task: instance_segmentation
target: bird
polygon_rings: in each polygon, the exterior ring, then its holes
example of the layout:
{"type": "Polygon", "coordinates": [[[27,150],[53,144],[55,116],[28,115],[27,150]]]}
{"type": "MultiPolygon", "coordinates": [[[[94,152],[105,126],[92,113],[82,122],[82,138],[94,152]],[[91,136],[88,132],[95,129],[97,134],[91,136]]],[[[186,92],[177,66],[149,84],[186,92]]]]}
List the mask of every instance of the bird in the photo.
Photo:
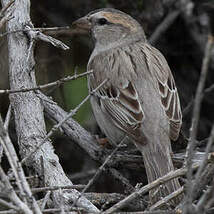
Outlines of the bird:
{"type": "MultiPolygon", "coordinates": [[[[111,8],[102,8],[93,11],[73,22],[72,27],[81,30],[90,35],[93,40],[94,48],[88,61],[87,70],[93,72],[88,77],[88,88],[90,93],[93,92],[90,99],[93,112],[96,120],[100,128],[110,142],[117,145],[124,137],[128,137],[128,141],[135,144],[142,154],[148,182],[148,184],[174,170],[171,156],[172,152],[171,145],[171,140],[175,141],[178,139],[182,123],[182,116],[180,102],[178,93],[172,73],[166,60],[162,53],[154,47],[150,45],[146,38],[145,33],[140,23],[129,15],[119,10],[111,8]],[[98,88],[106,80],[105,84],[98,88]]],[[[159,187],[149,192],[150,203],[153,204],[180,188],[180,184],[177,177],[163,184],[159,187]]],[[[182,199],[178,197],[170,201],[170,206],[175,206],[182,199]]]]}

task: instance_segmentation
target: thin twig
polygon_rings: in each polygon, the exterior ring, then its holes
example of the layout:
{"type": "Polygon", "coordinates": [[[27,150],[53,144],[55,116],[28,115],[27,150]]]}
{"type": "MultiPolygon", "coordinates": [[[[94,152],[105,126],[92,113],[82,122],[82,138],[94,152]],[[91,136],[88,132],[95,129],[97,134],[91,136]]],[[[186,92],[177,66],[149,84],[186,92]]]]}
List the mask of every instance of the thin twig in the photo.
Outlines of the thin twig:
{"type": "Polygon", "coordinates": [[[181,11],[180,10],[177,10],[170,12],[161,23],[162,24],[159,24],[157,28],[156,28],[154,32],[149,39],[149,41],[151,44],[155,44],[157,41],[159,37],[161,37],[162,34],[166,31],[179,15],[181,11]]]}
{"type": "Polygon", "coordinates": [[[8,130],[9,124],[11,117],[12,112],[12,108],[10,104],[9,106],[6,117],[4,123],[4,127],[7,132],[8,130]]]}
{"type": "MultiPolygon", "coordinates": [[[[7,132],[8,130],[9,125],[11,114],[11,104],[8,109],[8,110],[4,124],[4,127],[7,132]]],[[[0,142],[0,162],[1,164],[1,160],[3,155],[3,147],[0,142]]]]}
{"type": "Polygon", "coordinates": [[[166,204],[171,200],[174,198],[175,198],[179,195],[183,193],[184,189],[183,185],[182,187],[181,187],[172,193],[165,197],[159,201],[157,202],[148,209],[151,210],[151,211],[161,207],[166,204]]]}
{"type": "Polygon", "coordinates": [[[4,90],[0,90],[0,94],[8,94],[26,92],[38,90],[40,90],[51,87],[55,86],[59,86],[64,83],[69,81],[74,80],[81,77],[85,76],[93,72],[92,70],[85,72],[81,74],[76,74],[72,76],[68,76],[60,79],[56,81],[46,84],[31,88],[26,88],[14,90],[10,90],[8,89],[4,90]]]}
{"type": "MultiPolygon", "coordinates": [[[[59,206],[61,211],[60,210],[60,214],[65,214],[65,210],[63,197],[60,198],[60,202],[59,206]]],[[[61,193],[63,193],[61,188],[60,190],[59,188],[59,194],[62,195],[64,195],[61,193]]]]}
{"type": "Polygon", "coordinates": [[[105,167],[110,160],[120,147],[126,138],[128,136],[125,136],[121,141],[111,153],[106,159],[104,162],[99,168],[96,172],[95,174],[90,180],[85,187],[81,192],[80,196],[73,202],[72,207],[76,205],[77,202],[82,196],[94,183],[100,175],[103,170],[105,170],[105,167]]]}
{"type": "Polygon", "coordinates": [[[11,13],[9,13],[5,15],[0,21],[0,27],[1,29],[4,25],[6,23],[13,18],[11,15],[11,13]]]}
{"type": "Polygon", "coordinates": [[[41,208],[42,212],[44,210],[48,200],[50,199],[51,191],[48,191],[45,196],[42,203],[41,208]]]}
{"type": "Polygon", "coordinates": [[[191,206],[192,202],[192,169],[191,164],[192,166],[192,160],[194,153],[195,143],[198,127],[200,115],[201,104],[203,96],[203,91],[207,74],[210,57],[211,52],[213,43],[213,37],[209,35],[208,38],[202,65],[200,78],[198,84],[195,98],[194,103],[193,113],[191,126],[190,131],[190,138],[189,143],[187,148],[186,157],[187,158],[184,165],[186,165],[189,170],[187,172],[187,186],[186,205],[184,210],[184,214],[188,214],[188,210],[191,206]]]}
{"type": "Polygon", "coordinates": [[[82,189],[86,186],[84,185],[68,185],[64,186],[50,186],[46,187],[32,188],[31,190],[33,194],[34,192],[34,194],[39,192],[52,191],[62,189],[78,189],[76,190],[82,189]]]}
{"type": "MultiPolygon", "coordinates": [[[[39,31],[41,29],[45,30],[42,28],[31,28],[30,26],[26,26],[26,27],[27,28],[13,31],[10,31],[0,34],[0,37],[3,37],[9,34],[15,33],[24,32],[28,34],[29,38],[31,38],[31,40],[39,40],[50,43],[54,46],[60,48],[64,50],[68,50],[70,48],[62,42],[50,36],[46,35],[39,31]]],[[[49,29],[50,31],[50,28],[49,29]]]]}
{"type": "MultiPolygon", "coordinates": [[[[104,214],[108,214],[116,212],[119,209],[123,208],[126,204],[130,203],[130,202],[143,194],[144,194],[154,188],[164,183],[177,177],[179,177],[187,173],[187,169],[188,168],[184,167],[183,168],[170,172],[164,176],[163,176],[152,182],[143,187],[139,190],[134,192],[124,199],[110,208],[104,212],[104,214]]],[[[192,169],[195,169],[199,167],[199,164],[197,163],[193,165],[192,169]]]]}
{"type": "Polygon", "coordinates": [[[14,5],[15,0],[13,0],[11,1],[4,6],[0,12],[0,19],[3,17],[7,9],[12,6],[13,3],[14,5]]]}
{"type": "MultiPolygon", "coordinates": [[[[0,211],[0,214],[18,214],[18,212],[14,210],[10,209],[11,210],[0,211]]],[[[19,213],[20,213],[20,212],[19,211],[19,213]]]]}
{"type": "MultiPolygon", "coordinates": [[[[183,118],[185,118],[187,116],[191,109],[193,105],[194,101],[194,100],[192,97],[189,102],[185,107],[182,112],[183,118]]],[[[203,96],[204,96],[213,91],[214,89],[214,84],[213,84],[207,88],[203,91],[203,96]]]]}
{"type": "Polygon", "coordinates": [[[26,26],[26,29],[30,31],[26,31],[26,32],[31,40],[40,40],[45,42],[50,43],[54,46],[60,48],[64,50],[68,50],[69,48],[69,47],[59,40],[56,39],[50,36],[46,35],[39,31],[31,30],[31,26],[26,26]]]}
{"type": "MultiPolygon", "coordinates": [[[[80,208],[76,209],[78,208],[69,208],[64,210],[66,211],[64,212],[71,214],[76,214],[79,213],[77,212],[82,213],[80,212],[84,210],[80,208]]],[[[49,213],[51,214],[56,213],[60,213],[61,211],[61,209],[57,208],[53,208],[51,209],[45,209],[43,210],[43,214],[49,213]]],[[[21,213],[14,210],[9,210],[7,211],[0,211],[0,214],[19,214],[21,213]]],[[[177,214],[175,213],[168,213],[171,214],[177,214]]],[[[147,212],[146,214],[148,214],[147,212]]],[[[150,212],[149,214],[151,214],[150,212]]],[[[167,212],[166,214],[168,214],[167,212]]]]}
{"type": "MultiPolygon", "coordinates": [[[[101,146],[96,143],[96,140],[94,136],[89,132],[79,125],[73,118],[69,118],[62,126],[61,129],[71,140],[71,142],[75,142],[76,143],[93,159],[99,162],[103,163],[106,159],[106,153],[101,146]]],[[[67,113],[61,108],[52,100],[40,92],[39,91],[38,96],[40,98],[45,109],[45,113],[47,117],[55,123],[57,123],[64,119],[66,117],[67,113]]],[[[132,193],[135,189],[130,183],[128,179],[127,179],[117,170],[113,168],[108,168],[109,172],[111,176],[115,178],[117,181],[121,183],[124,188],[126,193],[132,193]]]]}
{"type": "Polygon", "coordinates": [[[54,31],[65,30],[69,30],[70,28],[69,26],[66,26],[62,27],[57,27],[43,28],[39,28],[23,29],[11,31],[8,31],[4,33],[0,34],[0,37],[2,37],[6,36],[10,34],[13,34],[22,32],[35,31],[45,32],[54,31]]]}
{"type": "Polygon", "coordinates": [[[214,84],[212,84],[212,85],[205,89],[204,92],[205,93],[209,93],[214,90],[214,84]]]}
{"type": "Polygon", "coordinates": [[[6,207],[10,209],[13,209],[18,211],[21,209],[11,203],[8,202],[0,198],[0,205],[4,207],[6,207]]]}
{"type": "Polygon", "coordinates": [[[193,192],[196,191],[197,187],[198,188],[200,180],[200,177],[208,161],[208,156],[211,149],[212,145],[214,141],[214,123],[211,130],[211,133],[207,144],[205,153],[203,157],[203,159],[197,172],[195,178],[194,187],[193,185],[193,190],[192,190],[193,192]]]}
{"type": "Polygon", "coordinates": [[[19,187],[19,191],[20,190],[22,195],[26,197],[26,199],[30,204],[34,210],[34,213],[39,214],[41,214],[41,212],[37,203],[35,199],[32,195],[32,193],[28,183],[27,182],[23,169],[20,164],[15,150],[11,141],[9,137],[8,132],[4,129],[4,125],[0,115],[0,142],[3,147],[5,153],[7,157],[16,179],[17,186],[19,187]]]}
{"type": "Polygon", "coordinates": [[[26,162],[26,160],[32,156],[43,144],[47,142],[48,138],[50,138],[63,124],[64,123],[71,117],[76,114],[76,113],[83,104],[98,90],[109,80],[105,79],[99,86],[90,92],[88,96],[84,99],[82,101],[75,109],[71,110],[69,114],[61,121],[57,124],[53,126],[53,127],[46,136],[41,143],[37,146],[36,147],[31,153],[30,151],[30,154],[23,159],[22,160],[21,162],[22,164],[26,162]]]}
{"type": "Polygon", "coordinates": [[[1,167],[0,165],[0,176],[1,180],[4,184],[6,191],[8,191],[7,194],[8,198],[18,207],[22,210],[23,213],[28,214],[33,214],[33,213],[27,205],[21,200],[20,199],[15,192],[11,184],[10,183],[8,178],[1,167]]]}
{"type": "Polygon", "coordinates": [[[0,12],[0,28],[2,28],[4,24],[8,21],[13,18],[11,15],[12,14],[12,10],[8,10],[14,3],[16,1],[12,0],[14,1],[11,1],[4,6],[0,12]]]}
{"type": "Polygon", "coordinates": [[[213,165],[214,161],[211,159],[213,159],[214,153],[210,153],[209,156],[210,156],[209,158],[210,160],[208,164],[200,176],[197,188],[196,188],[194,184],[193,191],[193,201],[194,201],[203,195],[204,191],[205,190],[206,190],[208,185],[211,183],[214,176],[214,163],[213,165]]]}
{"type": "MultiPolygon", "coordinates": [[[[180,210],[157,210],[155,211],[147,211],[131,212],[119,212],[116,214],[181,214],[180,210]]],[[[60,213],[61,211],[61,210],[57,208],[53,208],[51,209],[47,209],[43,210],[43,212],[44,214],[47,213],[60,213]]],[[[81,210],[73,209],[65,209],[65,212],[68,213],[72,214],[81,213],[81,210]]],[[[17,214],[19,213],[13,210],[8,210],[10,211],[0,211],[0,214],[17,214]]],[[[87,214],[87,212],[85,213],[87,214]]]]}
{"type": "Polygon", "coordinates": [[[211,184],[213,185],[209,187],[207,191],[203,194],[201,198],[198,202],[196,207],[197,213],[204,213],[205,206],[208,201],[208,200],[214,191],[214,183],[211,184]]]}

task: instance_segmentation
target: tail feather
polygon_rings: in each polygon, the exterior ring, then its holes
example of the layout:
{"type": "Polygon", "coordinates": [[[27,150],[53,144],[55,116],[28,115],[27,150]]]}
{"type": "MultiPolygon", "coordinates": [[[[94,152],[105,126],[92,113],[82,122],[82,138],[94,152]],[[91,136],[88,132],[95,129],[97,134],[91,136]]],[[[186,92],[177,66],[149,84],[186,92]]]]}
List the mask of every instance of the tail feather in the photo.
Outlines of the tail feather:
{"type": "MultiPolygon", "coordinates": [[[[140,144],[136,144],[136,145],[142,153],[145,167],[148,181],[148,183],[150,183],[155,180],[167,174],[172,171],[174,171],[174,168],[171,157],[171,153],[172,153],[170,141],[169,139],[165,139],[167,140],[164,142],[157,141],[155,142],[151,142],[151,141],[144,145],[140,144]]],[[[175,178],[154,189],[149,192],[150,198],[151,203],[153,204],[160,200],[161,198],[165,197],[171,193],[175,191],[181,187],[177,178],[175,178]]],[[[180,196],[170,201],[170,206],[171,204],[174,208],[180,201],[182,196],[180,196]]]]}

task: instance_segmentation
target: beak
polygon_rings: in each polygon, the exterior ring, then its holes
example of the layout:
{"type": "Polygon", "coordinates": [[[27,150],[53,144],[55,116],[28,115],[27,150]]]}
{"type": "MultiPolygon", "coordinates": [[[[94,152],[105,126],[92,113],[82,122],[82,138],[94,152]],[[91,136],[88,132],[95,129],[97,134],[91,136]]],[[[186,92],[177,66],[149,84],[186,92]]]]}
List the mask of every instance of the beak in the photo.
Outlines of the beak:
{"type": "Polygon", "coordinates": [[[91,29],[91,27],[92,25],[87,16],[83,17],[77,20],[72,23],[72,28],[75,28],[73,29],[78,30],[82,33],[89,33],[91,29]]]}

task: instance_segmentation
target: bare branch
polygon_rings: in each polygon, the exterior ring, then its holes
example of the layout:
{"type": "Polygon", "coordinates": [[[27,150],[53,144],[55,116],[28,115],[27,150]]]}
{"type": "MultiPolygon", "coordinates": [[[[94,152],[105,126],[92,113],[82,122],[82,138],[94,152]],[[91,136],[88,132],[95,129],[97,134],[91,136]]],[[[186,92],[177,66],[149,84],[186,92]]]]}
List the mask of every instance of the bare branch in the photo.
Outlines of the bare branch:
{"type": "Polygon", "coordinates": [[[17,210],[15,211],[20,211],[20,207],[19,209],[18,207],[13,205],[13,204],[6,201],[0,198],[0,204],[1,206],[6,207],[10,209],[17,210]]]}
{"type": "MultiPolygon", "coordinates": [[[[104,212],[104,214],[108,214],[116,212],[119,208],[120,209],[130,202],[138,197],[143,194],[144,194],[150,190],[172,179],[183,175],[187,172],[187,168],[185,167],[171,172],[165,175],[143,187],[139,190],[133,193],[127,197],[123,200],[113,206],[109,209],[104,212]]],[[[195,163],[197,164],[194,164],[192,169],[195,169],[199,167],[199,164],[195,163]]]]}
{"type": "Polygon", "coordinates": [[[45,42],[50,43],[54,46],[60,48],[64,50],[68,50],[70,48],[62,42],[50,36],[48,36],[40,32],[41,31],[30,30],[31,28],[30,26],[26,26],[27,31],[26,32],[31,40],[40,40],[45,42]]]}
{"type": "MultiPolygon", "coordinates": [[[[99,207],[101,207],[101,211],[106,209],[112,205],[113,204],[115,204],[122,200],[127,196],[122,194],[116,193],[100,193],[88,192],[90,193],[85,193],[84,196],[94,204],[99,207]]],[[[144,203],[143,201],[139,199],[140,200],[136,200],[128,204],[128,206],[123,209],[126,210],[132,210],[132,212],[137,211],[141,211],[145,209],[144,203]]]]}
{"type": "Polygon", "coordinates": [[[197,213],[204,213],[205,208],[205,204],[207,203],[209,198],[212,198],[210,197],[214,191],[214,183],[211,184],[213,185],[209,187],[207,191],[203,194],[201,198],[198,202],[196,207],[197,213]]]}
{"type": "Polygon", "coordinates": [[[8,14],[3,17],[0,21],[0,27],[1,29],[4,25],[6,23],[11,19],[13,18],[9,12],[8,14]]]}
{"type": "Polygon", "coordinates": [[[195,98],[194,103],[194,107],[193,111],[192,122],[190,130],[190,136],[189,145],[188,143],[186,158],[187,156],[186,163],[188,169],[187,174],[187,187],[186,204],[184,214],[186,214],[191,206],[192,202],[192,167],[191,169],[193,155],[194,155],[195,142],[197,133],[200,115],[201,104],[203,96],[203,91],[207,74],[208,70],[208,66],[210,58],[211,51],[213,43],[213,38],[212,36],[208,36],[208,38],[202,65],[200,78],[198,84],[195,98]]]}
{"type": "MultiPolygon", "coordinates": [[[[167,211],[169,210],[160,211],[162,210],[159,210],[155,211],[147,211],[141,212],[143,211],[138,212],[134,212],[134,214],[180,214],[180,212],[175,210],[167,211]]],[[[61,211],[60,209],[46,209],[42,212],[45,213],[54,213],[58,212],[57,213],[61,211]]],[[[12,210],[9,211],[0,211],[0,214],[16,214],[18,213],[12,210]]],[[[72,212],[71,213],[72,209],[66,209],[65,212],[69,212],[71,214],[75,214],[78,212],[76,211],[72,212]]],[[[133,214],[133,212],[119,212],[119,214],[133,214]]],[[[81,210],[77,210],[80,212],[81,212],[81,210]]]]}
{"type": "Polygon", "coordinates": [[[13,12],[8,10],[14,3],[14,0],[10,2],[5,5],[0,12],[0,28],[8,21],[12,18],[11,13],[13,12]]]}
{"type": "Polygon", "coordinates": [[[22,195],[26,195],[26,198],[28,202],[29,203],[33,206],[34,210],[35,213],[40,214],[41,212],[37,203],[35,199],[32,195],[32,193],[28,184],[22,168],[20,164],[14,148],[12,143],[10,140],[8,133],[4,128],[3,122],[0,115],[0,142],[3,147],[5,153],[12,168],[14,175],[16,179],[17,186],[18,186],[20,191],[22,195]]]}
{"type": "Polygon", "coordinates": [[[159,208],[163,206],[168,203],[171,199],[175,198],[179,195],[183,193],[184,189],[184,187],[181,187],[174,192],[165,197],[153,205],[148,209],[153,210],[154,210],[159,208]]]}
{"type": "Polygon", "coordinates": [[[55,86],[59,86],[66,82],[77,79],[78,78],[82,77],[89,74],[93,72],[94,71],[88,71],[86,72],[85,72],[81,74],[76,74],[72,76],[68,76],[60,79],[56,81],[46,84],[31,88],[26,88],[14,90],[10,90],[8,89],[4,90],[0,90],[0,94],[2,93],[7,94],[20,93],[32,91],[40,90],[55,86]]]}
{"type": "Polygon", "coordinates": [[[51,191],[48,191],[45,196],[42,203],[41,208],[42,212],[44,210],[48,200],[50,199],[51,191]]]}
{"type": "MultiPolygon", "coordinates": [[[[18,137],[18,141],[21,157],[24,158],[42,142],[46,135],[46,130],[43,111],[41,104],[41,102],[34,92],[30,91],[25,93],[11,94],[9,97],[13,109],[15,121],[16,133],[18,137]]],[[[9,70],[10,88],[18,90],[22,88],[31,88],[36,87],[35,68],[35,64],[32,41],[28,41],[34,39],[29,36],[26,36],[26,33],[20,32],[15,35],[10,33],[7,38],[8,44],[8,59],[10,63],[9,70]]],[[[68,179],[63,170],[56,155],[49,139],[48,139],[46,143],[25,163],[27,166],[32,168],[40,176],[44,168],[44,182],[45,186],[51,186],[72,185],[72,182],[68,179]],[[41,156],[42,158],[44,167],[41,167],[41,156]]],[[[13,31],[24,28],[23,26],[33,26],[30,17],[30,0],[16,0],[14,3],[13,19],[9,22],[7,22],[7,27],[8,31],[13,31]]],[[[51,194],[51,198],[54,202],[55,206],[59,205],[60,199],[63,197],[65,203],[65,207],[69,209],[69,202],[74,200],[79,196],[79,192],[73,188],[64,192],[61,196],[58,189],[51,194]]],[[[99,211],[92,203],[82,196],[77,205],[79,207],[83,207],[86,211],[97,212],[99,211]]],[[[7,0],[1,0],[3,6],[10,2],[7,0]]]]}
{"type": "Polygon", "coordinates": [[[160,36],[166,31],[179,15],[180,13],[179,9],[174,11],[170,12],[161,23],[155,30],[154,32],[149,39],[149,41],[151,44],[155,44],[160,36]]]}
{"type": "MultiPolygon", "coordinates": [[[[81,126],[76,121],[71,118],[69,118],[62,126],[63,130],[69,138],[78,143],[81,148],[83,149],[87,152],[89,156],[95,160],[99,160],[99,154],[103,154],[104,155],[103,149],[96,143],[96,139],[91,133],[86,130],[81,126]]],[[[66,117],[67,117],[68,113],[66,112],[60,107],[55,102],[45,95],[43,93],[39,92],[37,95],[40,99],[44,107],[45,112],[47,117],[55,123],[57,124],[61,121],[66,117]]]]}
{"type": "Polygon", "coordinates": [[[63,30],[69,30],[70,28],[69,26],[65,26],[63,27],[59,27],[43,28],[33,28],[33,27],[29,29],[23,29],[11,31],[8,31],[4,33],[0,34],[0,37],[2,37],[6,36],[10,34],[20,33],[21,32],[36,31],[45,32],[43,33],[48,32],[53,32],[51,31],[55,32],[63,30]]]}
{"type": "Polygon", "coordinates": [[[8,130],[9,124],[11,117],[11,113],[12,109],[11,111],[11,104],[8,109],[4,124],[4,127],[7,132],[8,130]]]}
{"type": "MultiPolygon", "coordinates": [[[[82,191],[80,196],[81,198],[81,195],[85,193],[93,184],[100,175],[105,168],[105,167],[109,161],[117,151],[120,147],[126,138],[128,136],[125,136],[122,140],[111,153],[106,159],[104,162],[99,168],[96,172],[95,174],[89,181],[85,187],[82,191]]],[[[79,198],[77,198],[76,201],[73,202],[72,206],[75,206],[79,198]]]]}
{"type": "MultiPolygon", "coordinates": [[[[211,163],[208,164],[200,176],[199,179],[197,189],[194,181],[193,192],[193,200],[194,202],[197,198],[198,199],[202,194],[203,196],[204,190],[206,190],[207,186],[211,183],[214,176],[214,165],[212,160],[211,163]]],[[[212,153],[208,155],[210,156],[214,155],[212,154],[212,153]]]]}
{"type": "Polygon", "coordinates": [[[33,213],[27,205],[23,202],[19,198],[15,192],[13,188],[10,183],[8,178],[1,167],[0,165],[0,176],[1,180],[4,184],[5,188],[6,189],[8,198],[18,207],[22,210],[23,213],[28,214],[33,214],[33,213]]]}
{"type": "Polygon", "coordinates": [[[76,114],[76,113],[83,104],[87,101],[88,101],[91,96],[92,95],[104,85],[108,80],[107,79],[105,80],[96,88],[90,92],[88,96],[84,99],[82,101],[75,109],[71,110],[69,114],[61,121],[57,124],[53,126],[53,127],[46,136],[40,144],[27,156],[21,161],[22,164],[38,150],[43,144],[47,142],[47,141],[63,124],[64,123],[71,117],[76,114]]]}
{"type": "Polygon", "coordinates": [[[196,174],[195,178],[194,187],[193,185],[193,190],[192,190],[193,192],[198,188],[200,180],[200,177],[208,161],[206,160],[208,160],[208,156],[211,149],[212,145],[214,141],[214,123],[211,130],[211,132],[208,142],[205,153],[203,157],[203,159],[199,168],[196,174]]]}
{"type": "Polygon", "coordinates": [[[34,194],[39,192],[52,191],[62,189],[75,189],[80,190],[84,188],[86,186],[84,185],[67,185],[63,186],[52,186],[46,187],[32,188],[31,190],[34,194]]]}
{"type": "Polygon", "coordinates": [[[0,12],[0,19],[4,17],[4,15],[8,8],[12,6],[14,4],[15,0],[13,0],[11,1],[4,6],[0,12]]]}
{"type": "Polygon", "coordinates": [[[212,84],[212,85],[205,89],[204,93],[209,93],[214,90],[214,84],[212,84]]]}
{"type": "MultiPolygon", "coordinates": [[[[82,127],[72,118],[70,118],[62,125],[62,129],[65,134],[73,141],[77,143],[91,158],[101,163],[105,162],[106,156],[106,152],[101,146],[96,143],[97,141],[95,137],[90,133],[82,127]]],[[[61,121],[66,117],[68,113],[58,106],[54,101],[50,99],[42,93],[38,93],[38,96],[41,100],[43,105],[44,105],[46,116],[55,123],[59,123],[61,121]]],[[[135,191],[135,189],[125,177],[117,170],[113,168],[109,168],[108,171],[117,181],[121,183],[127,193],[131,193],[131,192],[135,191]]]]}

